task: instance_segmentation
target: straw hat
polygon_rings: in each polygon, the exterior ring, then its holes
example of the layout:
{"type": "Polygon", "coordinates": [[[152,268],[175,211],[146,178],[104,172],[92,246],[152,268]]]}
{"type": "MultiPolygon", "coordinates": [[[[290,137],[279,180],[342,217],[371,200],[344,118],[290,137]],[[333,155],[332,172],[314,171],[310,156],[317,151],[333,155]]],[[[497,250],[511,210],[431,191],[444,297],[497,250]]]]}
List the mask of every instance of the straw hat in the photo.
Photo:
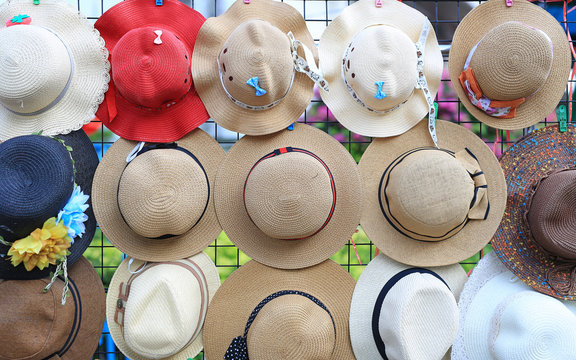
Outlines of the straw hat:
{"type": "Polygon", "coordinates": [[[458,328],[458,310],[457,303],[460,292],[467,278],[466,273],[459,264],[433,268],[414,268],[397,262],[381,254],[370,262],[361,275],[355,287],[350,309],[350,337],[355,356],[358,360],[385,359],[393,359],[438,360],[444,356],[452,344],[458,328]]]}
{"type": "Polygon", "coordinates": [[[351,276],[335,262],[327,260],[320,264],[303,269],[287,270],[272,268],[253,261],[248,262],[231,274],[216,294],[208,310],[203,338],[206,358],[213,359],[248,359],[248,355],[253,359],[350,359],[354,358],[349,339],[348,321],[349,307],[355,283],[351,276]]]}
{"type": "Polygon", "coordinates": [[[106,301],[106,313],[111,336],[122,353],[131,359],[138,360],[161,359],[182,359],[193,358],[203,349],[202,330],[209,304],[220,284],[220,279],[215,265],[206,253],[199,253],[189,258],[161,263],[148,263],[133,259],[125,259],[119,266],[110,283],[106,301]]]}
{"type": "Polygon", "coordinates": [[[220,223],[232,242],[247,255],[264,264],[279,268],[294,269],[314,265],[327,259],[343,246],[354,232],[359,222],[362,195],[360,177],[354,160],[342,145],[329,135],[308,125],[296,124],[293,131],[287,130],[266,136],[245,136],[231,148],[217,175],[215,191],[215,205],[220,223]]]}
{"type": "Polygon", "coordinates": [[[302,15],[290,5],[272,0],[254,0],[248,1],[236,0],[225,13],[217,17],[208,19],[200,31],[193,56],[192,71],[196,88],[212,119],[221,126],[229,130],[251,135],[262,135],[279,131],[297,120],[309,104],[313,95],[313,81],[308,77],[313,77],[320,86],[327,86],[317,69],[315,64],[316,48],[302,15]]]}
{"type": "Polygon", "coordinates": [[[360,171],[363,177],[364,195],[361,225],[369,237],[383,253],[397,261],[414,266],[442,266],[456,263],[473,255],[487,244],[500,223],[505,205],[506,183],[497,159],[480,138],[462,126],[440,120],[436,126],[440,134],[439,149],[434,148],[425,123],[420,123],[409,132],[398,137],[377,139],[368,147],[359,164],[360,171]]]}
{"type": "Polygon", "coordinates": [[[108,55],[102,39],[89,21],[73,7],[61,0],[43,0],[38,6],[27,0],[10,0],[0,5],[0,24],[7,24],[0,31],[0,140],[4,140],[12,137],[40,132],[46,135],[66,134],[79,129],[93,118],[107,88],[109,64],[107,60],[108,55]]]}
{"type": "Polygon", "coordinates": [[[574,246],[575,224],[573,213],[576,192],[573,185],[576,180],[576,172],[574,161],[576,126],[569,124],[567,133],[560,133],[557,126],[549,126],[529,134],[512,146],[501,158],[501,165],[508,180],[508,197],[504,217],[506,221],[501,224],[492,241],[492,245],[505,265],[524,282],[538,291],[561,299],[576,300],[574,273],[576,266],[576,250],[574,246]],[[518,249],[522,249],[521,256],[518,255],[518,249]]]}
{"type": "Polygon", "coordinates": [[[516,0],[511,7],[506,6],[506,2],[502,0],[491,0],[476,7],[461,21],[455,32],[449,58],[450,77],[458,96],[468,111],[479,120],[492,127],[509,130],[531,126],[553,112],[564,93],[571,66],[570,48],[564,30],[554,17],[540,7],[525,0],[516,0]]]}
{"type": "Polygon", "coordinates": [[[400,135],[416,125],[433,108],[433,100],[440,84],[443,65],[442,56],[434,30],[425,16],[413,8],[394,0],[384,0],[381,7],[376,7],[374,0],[361,0],[345,8],[341,14],[332,21],[322,35],[319,47],[320,62],[325,78],[330,84],[330,92],[321,91],[321,97],[341,124],[350,130],[365,136],[384,137],[400,135]],[[423,90],[419,89],[422,80],[428,84],[423,90]],[[423,72],[420,80],[419,72],[423,72]]]}
{"type": "Polygon", "coordinates": [[[0,143],[0,239],[0,279],[36,279],[48,276],[50,272],[54,272],[57,264],[54,260],[49,265],[45,256],[58,254],[59,261],[66,258],[68,266],[78,260],[89,245],[95,233],[96,223],[91,207],[91,193],[92,179],[98,163],[98,157],[89,138],[81,129],[65,135],[59,135],[54,138],[36,135],[19,136],[0,143]],[[53,217],[56,222],[63,220],[67,231],[62,239],[59,235],[50,239],[61,245],[70,244],[67,249],[53,248],[51,244],[43,243],[38,249],[35,244],[41,244],[39,239],[27,243],[33,248],[21,247],[26,241],[22,241],[40,229],[46,229],[46,222],[53,217]],[[20,255],[26,254],[31,257],[22,262],[16,261],[20,256],[12,254],[17,248],[20,255]]]}
{"type": "Polygon", "coordinates": [[[163,144],[146,144],[120,139],[114,143],[106,153],[96,171],[93,188],[94,198],[94,211],[100,227],[109,240],[121,251],[132,257],[149,261],[166,261],[188,257],[201,251],[217,237],[221,231],[216,215],[213,203],[213,184],[217,168],[224,158],[225,153],[216,141],[201,129],[196,129],[175,143],[163,144]]]}
{"type": "Polygon", "coordinates": [[[97,117],[112,131],[124,139],[153,142],[167,142],[177,140],[206,121],[209,117],[194,87],[190,67],[192,53],[198,32],[205,20],[201,14],[177,0],[165,0],[162,6],[157,6],[154,1],[144,0],[131,0],[121,2],[109,9],[96,21],[95,26],[100,32],[111,55],[111,76],[110,89],[106,94],[106,98],[98,110],[97,117]]]}
{"type": "Polygon", "coordinates": [[[21,280],[0,280],[0,306],[2,310],[0,325],[4,330],[0,339],[0,359],[23,360],[33,360],[51,358],[67,360],[88,359],[92,357],[98,345],[105,319],[105,292],[100,278],[87,259],[81,257],[73,266],[68,267],[68,300],[65,305],[61,305],[61,294],[66,284],[59,277],[47,292],[42,291],[51,279],[21,280]]]}
{"type": "Polygon", "coordinates": [[[561,359],[573,359],[576,352],[576,344],[573,340],[576,336],[576,303],[568,301],[561,301],[534,291],[523,283],[503,266],[494,253],[490,253],[480,261],[465,285],[459,300],[460,316],[460,328],[452,352],[452,360],[524,359],[528,360],[561,359]]]}

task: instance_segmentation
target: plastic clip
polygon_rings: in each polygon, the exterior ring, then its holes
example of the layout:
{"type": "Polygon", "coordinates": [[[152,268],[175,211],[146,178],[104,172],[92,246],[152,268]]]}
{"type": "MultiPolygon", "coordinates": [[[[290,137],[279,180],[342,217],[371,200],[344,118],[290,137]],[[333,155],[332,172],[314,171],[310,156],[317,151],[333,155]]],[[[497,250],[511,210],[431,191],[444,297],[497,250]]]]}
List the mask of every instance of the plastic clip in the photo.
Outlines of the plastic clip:
{"type": "Polygon", "coordinates": [[[382,7],[382,0],[375,0],[375,6],[378,8],[382,7]]]}
{"type": "Polygon", "coordinates": [[[35,5],[39,5],[40,4],[40,0],[33,0],[33,4],[35,5]]]}
{"type": "Polygon", "coordinates": [[[566,132],[567,130],[567,121],[566,106],[564,105],[560,105],[557,109],[556,111],[557,117],[559,124],[559,131],[562,132],[566,132]]]}
{"type": "Polygon", "coordinates": [[[156,0],[156,6],[163,6],[163,0],[156,0]]]}
{"type": "Polygon", "coordinates": [[[506,0],[506,6],[509,7],[513,6],[513,0],[506,0]]]}
{"type": "MultiPolygon", "coordinates": [[[[438,114],[438,107],[439,107],[437,102],[434,102],[434,107],[436,115],[438,114]]],[[[435,119],[435,125],[437,122],[437,115],[435,119]]]]}
{"type": "Polygon", "coordinates": [[[290,131],[294,130],[295,124],[296,123],[293,123],[291,124],[286,128],[290,131]]]}

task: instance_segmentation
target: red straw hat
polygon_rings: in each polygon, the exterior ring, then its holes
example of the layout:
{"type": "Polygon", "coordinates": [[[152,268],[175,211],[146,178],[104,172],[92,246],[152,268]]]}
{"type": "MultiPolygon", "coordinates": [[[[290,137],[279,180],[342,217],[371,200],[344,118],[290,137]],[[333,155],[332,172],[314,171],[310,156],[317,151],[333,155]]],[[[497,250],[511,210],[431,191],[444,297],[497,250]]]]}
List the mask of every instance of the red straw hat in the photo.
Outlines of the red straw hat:
{"type": "Polygon", "coordinates": [[[191,58],[197,34],[205,19],[202,15],[191,8],[175,0],[165,0],[163,6],[157,6],[153,0],[129,0],[120,3],[105,12],[95,24],[105,41],[110,54],[111,70],[110,88],[97,113],[98,118],[114,133],[128,140],[155,142],[169,142],[177,140],[206,121],[209,116],[194,87],[191,72],[191,58]]]}

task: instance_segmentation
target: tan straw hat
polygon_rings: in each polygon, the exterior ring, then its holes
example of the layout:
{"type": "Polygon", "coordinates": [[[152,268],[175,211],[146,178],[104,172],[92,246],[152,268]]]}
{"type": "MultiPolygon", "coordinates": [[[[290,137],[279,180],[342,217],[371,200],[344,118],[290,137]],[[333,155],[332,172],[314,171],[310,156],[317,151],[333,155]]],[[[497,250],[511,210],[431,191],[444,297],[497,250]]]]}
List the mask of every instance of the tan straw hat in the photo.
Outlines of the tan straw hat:
{"type": "Polygon", "coordinates": [[[540,7],[525,0],[516,0],[510,8],[504,0],[491,0],[476,7],[462,20],[455,32],[449,58],[450,77],[458,96],[466,108],[474,117],[492,127],[509,130],[528,127],[542,120],[554,110],[564,93],[571,66],[571,57],[569,45],[564,30],[554,17],[540,7]]]}
{"type": "Polygon", "coordinates": [[[364,197],[361,224],[369,237],[382,252],[397,261],[414,266],[442,266],[456,263],[471,256],[486,245],[499,225],[504,211],[506,195],[506,185],[503,173],[496,158],[488,146],[472,132],[459,125],[439,120],[437,126],[441,135],[438,148],[434,148],[425,123],[421,123],[402,136],[374,140],[364,154],[359,164],[364,186],[364,197]]]}
{"type": "Polygon", "coordinates": [[[270,0],[237,0],[224,14],[206,21],[198,34],[192,60],[192,73],[196,89],[213,120],[226,129],[250,135],[262,135],[279,131],[298,119],[309,104],[313,95],[313,77],[320,86],[328,87],[315,66],[316,47],[302,16],[296,9],[284,3],[270,0]]]}
{"type": "Polygon", "coordinates": [[[231,148],[217,175],[215,190],[215,205],[220,223],[232,242],[249,256],[264,264],[279,268],[294,269],[314,265],[329,258],[348,241],[359,223],[362,195],[360,177],[355,161],[343,146],[331,136],[311,126],[297,123],[292,131],[287,130],[264,136],[245,136],[231,148]]]}
{"type": "Polygon", "coordinates": [[[213,203],[213,182],[219,165],[225,157],[225,153],[217,142],[209,135],[201,129],[196,129],[175,143],[161,144],[146,144],[120,139],[110,147],[103,158],[95,174],[92,193],[95,216],[100,227],[112,244],[128,255],[139,259],[151,261],[165,261],[184,258],[200,252],[217,237],[221,230],[216,215],[213,203]]]}
{"type": "Polygon", "coordinates": [[[0,5],[0,23],[6,26],[0,28],[0,140],[40,132],[44,135],[66,134],[79,129],[85,124],[91,121],[104,97],[109,79],[108,53],[103,40],[90,22],[72,6],[61,0],[42,0],[39,5],[34,5],[32,0],[9,0],[0,5]]]}
{"type": "Polygon", "coordinates": [[[220,284],[219,274],[214,263],[205,253],[198,253],[192,257],[168,262],[148,263],[138,260],[126,259],[120,264],[111,281],[106,300],[106,313],[111,336],[121,352],[133,360],[166,359],[184,359],[193,358],[203,349],[202,330],[209,304],[220,284]]]}
{"type": "Polygon", "coordinates": [[[0,319],[0,326],[3,330],[0,339],[0,360],[25,360],[58,359],[67,360],[90,359],[96,351],[105,320],[105,293],[101,280],[89,261],[82,257],[68,269],[68,291],[65,290],[66,284],[59,276],[47,292],[42,291],[50,281],[50,278],[31,280],[0,280],[0,305],[2,312],[0,319]],[[62,306],[62,293],[68,293],[67,302],[62,306]]]}
{"type": "Polygon", "coordinates": [[[365,136],[383,137],[394,136],[404,133],[420,121],[430,110],[435,118],[433,100],[439,88],[443,66],[443,60],[434,30],[425,16],[414,8],[395,0],[384,0],[381,7],[376,7],[374,0],[361,0],[345,8],[340,15],[332,21],[322,35],[319,45],[320,64],[325,77],[330,85],[330,92],[321,91],[321,97],[341,124],[350,130],[365,136]]]}
{"type": "Polygon", "coordinates": [[[214,297],[207,314],[203,338],[206,358],[232,360],[251,359],[300,359],[304,360],[353,359],[354,357],[350,343],[348,325],[349,307],[355,283],[352,277],[340,266],[331,260],[327,260],[318,265],[299,270],[287,270],[272,268],[253,261],[248,262],[233,273],[225,282],[214,297]]]}

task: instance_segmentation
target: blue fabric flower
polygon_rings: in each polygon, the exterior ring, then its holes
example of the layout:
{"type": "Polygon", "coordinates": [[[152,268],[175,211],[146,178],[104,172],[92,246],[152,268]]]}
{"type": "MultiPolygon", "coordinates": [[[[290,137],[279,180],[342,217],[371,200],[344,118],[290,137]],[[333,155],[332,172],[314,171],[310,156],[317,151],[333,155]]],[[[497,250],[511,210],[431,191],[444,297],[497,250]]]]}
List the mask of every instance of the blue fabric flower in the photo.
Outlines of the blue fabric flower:
{"type": "Polygon", "coordinates": [[[88,220],[88,216],[84,212],[88,209],[89,205],[85,203],[89,200],[89,195],[84,194],[79,186],[75,185],[75,187],[72,196],[64,207],[59,213],[57,218],[57,222],[64,221],[64,225],[68,228],[68,234],[73,244],[75,237],[81,237],[85,231],[84,221],[88,220]]]}

